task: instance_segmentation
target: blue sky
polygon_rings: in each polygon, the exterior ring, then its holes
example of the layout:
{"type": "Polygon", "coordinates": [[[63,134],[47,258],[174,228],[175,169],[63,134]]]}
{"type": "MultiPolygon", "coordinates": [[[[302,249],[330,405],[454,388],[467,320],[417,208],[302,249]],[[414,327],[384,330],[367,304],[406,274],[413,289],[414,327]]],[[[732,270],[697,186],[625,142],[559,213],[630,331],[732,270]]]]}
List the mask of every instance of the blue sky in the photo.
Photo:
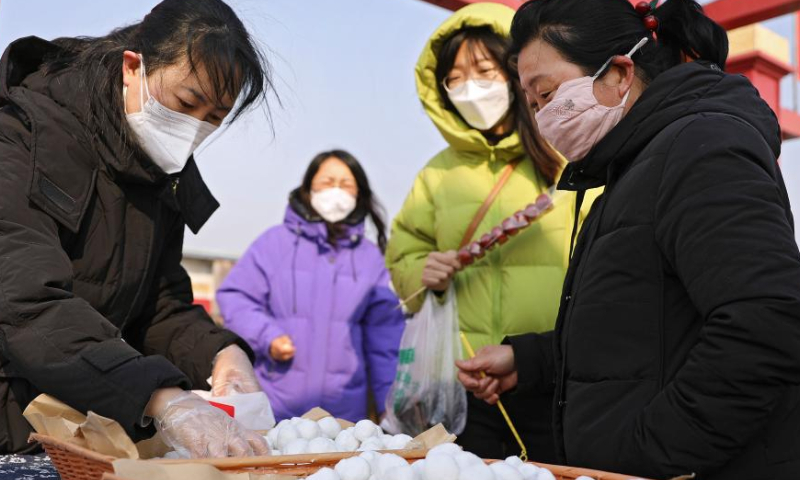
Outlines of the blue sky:
{"type": "MultiPolygon", "coordinates": [[[[253,111],[199,151],[197,156],[201,171],[222,206],[199,235],[187,234],[186,249],[237,256],[264,230],[282,220],[288,192],[297,186],[310,159],[320,151],[333,148],[349,149],[364,165],[375,189],[391,217],[398,211],[418,171],[445,143],[423,111],[415,92],[413,67],[430,33],[448,16],[450,12],[417,0],[233,0],[229,1],[266,50],[273,65],[282,107],[273,102],[274,136],[263,110],[253,111]]],[[[11,40],[32,34],[47,38],[78,35],[103,35],[115,27],[139,21],[157,1],[113,2],[97,0],[0,0],[0,49],[4,49],[11,40]]],[[[798,221],[800,217],[800,141],[785,143],[782,163],[798,221]]],[[[789,19],[776,19],[767,26],[788,37],[790,30],[789,19]]],[[[791,105],[790,82],[785,87],[786,106],[791,105]]]]}

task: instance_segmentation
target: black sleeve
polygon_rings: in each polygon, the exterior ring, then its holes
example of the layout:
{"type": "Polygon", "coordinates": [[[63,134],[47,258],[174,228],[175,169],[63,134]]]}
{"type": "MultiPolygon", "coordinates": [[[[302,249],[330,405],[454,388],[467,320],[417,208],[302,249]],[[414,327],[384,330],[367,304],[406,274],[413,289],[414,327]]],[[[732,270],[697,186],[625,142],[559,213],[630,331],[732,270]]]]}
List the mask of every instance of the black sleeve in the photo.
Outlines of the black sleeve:
{"type": "Polygon", "coordinates": [[[158,356],[146,357],[122,340],[118,329],[85,301],[72,293],[73,270],[71,260],[61,246],[58,225],[53,218],[29,202],[27,190],[32,171],[29,151],[23,139],[25,131],[11,132],[6,123],[0,134],[0,351],[8,364],[3,367],[28,380],[39,391],[52,395],[84,413],[90,410],[118,421],[134,439],[150,432],[137,427],[153,390],[173,386],[190,387],[187,378],[165,358],[158,356]]]}
{"type": "Polygon", "coordinates": [[[211,376],[213,359],[220,350],[229,345],[235,344],[241,347],[253,361],[254,355],[247,343],[234,333],[215,324],[202,306],[193,305],[193,295],[190,278],[181,264],[184,233],[184,222],[176,221],[172,229],[150,297],[150,305],[144,312],[155,312],[145,320],[143,330],[140,334],[142,351],[147,355],[163,355],[189,377],[193,389],[209,389],[207,379],[211,376]]]}
{"type": "Polygon", "coordinates": [[[704,321],[698,341],[673,379],[634,421],[609,433],[605,441],[621,459],[620,465],[649,465],[649,471],[667,475],[692,467],[697,474],[709,473],[731,461],[763,429],[788,390],[800,382],[800,258],[791,223],[791,214],[773,155],[753,128],[732,118],[714,116],[695,119],[676,138],[667,156],[656,208],[656,239],[668,264],[673,269],[704,321]]]}
{"type": "Polygon", "coordinates": [[[555,389],[555,374],[553,340],[553,332],[533,333],[506,337],[501,343],[512,346],[518,378],[517,390],[521,392],[532,390],[544,393],[553,393],[555,389]]]}

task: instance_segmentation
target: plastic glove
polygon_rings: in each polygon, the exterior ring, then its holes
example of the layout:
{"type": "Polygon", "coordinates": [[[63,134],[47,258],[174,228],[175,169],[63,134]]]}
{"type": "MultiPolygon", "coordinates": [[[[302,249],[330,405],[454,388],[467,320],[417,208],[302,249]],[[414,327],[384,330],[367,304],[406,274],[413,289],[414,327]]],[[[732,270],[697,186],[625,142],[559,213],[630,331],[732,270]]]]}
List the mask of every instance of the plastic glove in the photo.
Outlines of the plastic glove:
{"type": "Polygon", "coordinates": [[[262,436],[245,428],[225,413],[191,392],[182,392],[168,401],[155,416],[155,424],[165,443],[174,449],[183,458],[218,457],[270,455],[270,450],[267,442],[262,436]]]}
{"type": "Polygon", "coordinates": [[[237,345],[230,345],[219,352],[215,359],[212,374],[212,396],[226,396],[238,394],[261,392],[261,388],[254,372],[253,367],[247,354],[237,345]]]}

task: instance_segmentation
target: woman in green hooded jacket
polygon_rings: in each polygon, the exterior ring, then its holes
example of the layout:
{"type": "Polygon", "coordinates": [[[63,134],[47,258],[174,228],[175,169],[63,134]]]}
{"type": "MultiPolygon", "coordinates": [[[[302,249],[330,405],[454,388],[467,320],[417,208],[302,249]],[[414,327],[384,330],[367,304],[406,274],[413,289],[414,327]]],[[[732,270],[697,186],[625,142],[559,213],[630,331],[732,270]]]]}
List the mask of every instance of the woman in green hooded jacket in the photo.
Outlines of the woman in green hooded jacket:
{"type": "MultiPolygon", "coordinates": [[[[454,283],[460,328],[476,351],[485,346],[500,344],[506,336],[553,329],[568,259],[572,228],[575,222],[575,194],[559,193],[554,197],[555,208],[529,227],[463,270],[455,252],[475,215],[509,163],[519,162],[475,231],[474,240],[553,187],[563,168],[564,160],[541,139],[532,124],[524,96],[513,73],[506,67],[505,56],[513,10],[496,3],[471,4],[455,13],[436,30],[423,51],[416,68],[417,89],[424,107],[449,146],[435,156],[421,172],[394,222],[386,256],[394,286],[401,298],[407,298],[423,286],[438,294],[454,283]]],[[[554,455],[552,432],[552,396],[520,387],[503,400],[532,460],[550,461],[554,455]]],[[[521,451],[498,410],[468,394],[467,428],[458,436],[460,445],[485,458],[501,458],[521,451]]],[[[412,313],[420,309],[424,297],[420,296],[405,305],[412,313]]],[[[586,198],[583,211],[587,211],[592,198],[586,198]]]]}

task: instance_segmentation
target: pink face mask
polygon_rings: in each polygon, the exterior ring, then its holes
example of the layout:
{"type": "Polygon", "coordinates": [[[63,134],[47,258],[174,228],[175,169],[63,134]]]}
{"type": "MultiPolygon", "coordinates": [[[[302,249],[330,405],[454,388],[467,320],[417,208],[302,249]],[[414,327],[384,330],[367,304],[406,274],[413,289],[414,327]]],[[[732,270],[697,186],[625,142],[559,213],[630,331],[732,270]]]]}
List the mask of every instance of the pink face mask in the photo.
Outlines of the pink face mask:
{"type": "MultiPolygon", "coordinates": [[[[541,135],[570,162],[579,161],[612,129],[617,125],[622,118],[625,106],[631,90],[625,94],[619,106],[609,107],[599,104],[593,92],[594,81],[604,72],[613,58],[612,56],[598,71],[595,75],[569,80],[560,85],[551,101],[534,115],[541,135]]],[[[625,56],[629,58],[649,40],[646,36],[625,56]]]]}

